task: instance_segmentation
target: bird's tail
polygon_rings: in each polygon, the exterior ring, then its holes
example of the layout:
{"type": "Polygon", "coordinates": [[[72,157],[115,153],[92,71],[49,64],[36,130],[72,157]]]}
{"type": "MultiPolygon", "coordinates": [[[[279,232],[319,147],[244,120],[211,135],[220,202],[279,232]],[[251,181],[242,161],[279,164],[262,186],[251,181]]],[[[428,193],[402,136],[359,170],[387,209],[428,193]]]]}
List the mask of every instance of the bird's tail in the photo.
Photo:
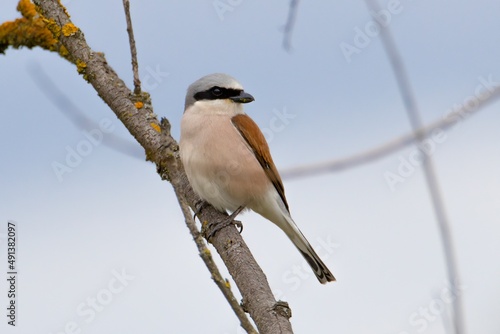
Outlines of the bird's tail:
{"type": "Polygon", "coordinates": [[[286,222],[278,225],[286,234],[300,252],[312,269],[320,283],[324,284],[330,282],[337,280],[319,257],[305,237],[299,229],[293,220],[289,215],[284,215],[283,217],[286,222]]]}

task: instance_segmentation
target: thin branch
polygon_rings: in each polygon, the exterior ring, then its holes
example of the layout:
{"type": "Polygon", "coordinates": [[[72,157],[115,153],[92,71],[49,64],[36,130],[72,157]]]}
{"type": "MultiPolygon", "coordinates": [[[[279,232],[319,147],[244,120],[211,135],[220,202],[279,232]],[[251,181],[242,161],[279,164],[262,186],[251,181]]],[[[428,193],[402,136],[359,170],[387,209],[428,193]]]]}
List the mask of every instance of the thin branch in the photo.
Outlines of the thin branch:
{"type": "Polygon", "coordinates": [[[424,137],[435,129],[446,130],[454,126],[485,107],[500,98],[500,86],[496,86],[490,91],[483,92],[481,96],[477,96],[475,102],[475,106],[472,110],[469,106],[463,106],[446,115],[446,116],[418,129],[377,146],[353,155],[347,157],[330,160],[323,162],[301,166],[291,168],[280,171],[283,179],[291,179],[340,171],[375,161],[418,141],[419,138],[424,137]]]}
{"type": "Polygon", "coordinates": [[[134,94],[139,95],[141,92],[141,84],[139,76],[138,66],[137,55],[135,40],[133,31],[133,27],[130,12],[130,4],[129,0],[123,0],[123,4],[125,12],[127,28],[131,53],[131,60],[133,72],[134,84],[134,94]]]}
{"type": "MultiPolygon", "coordinates": [[[[64,117],[65,117],[78,129],[84,131],[90,131],[99,128],[99,125],[89,117],[75,104],[66,95],[53,81],[51,78],[38,63],[33,63],[28,66],[29,74],[40,91],[54,104],[64,117]]],[[[144,150],[135,142],[120,137],[112,133],[108,133],[103,138],[102,144],[118,152],[131,157],[144,160],[144,150]]]]}
{"type": "MultiPolygon", "coordinates": [[[[147,159],[155,163],[160,176],[171,183],[179,200],[185,200],[193,209],[200,200],[190,186],[179,158],[177,142],[170,136],[170,126],[165,118],[160,123],[153,111],[149,94],[145,93],[135,96],[109,65],[102,53],[96,52],[89,47],[83,35],[70,20],[66,10],[59,1],[47,0],[34,0],[40,16],[62,29],[71,28],[71,33],[59,35],[60,41],[75,62],[79,71],[98,93],[129,131],[145,150],[147,159]]],[[[241,236],[233,225],[219,230],[210,240],[222,258],[242,295],[245,306],[257,326],[260,333],[292,333],[288,315],[278,311],[279,302],[275,300],[264,274],[253,257],[241,236]]],[[[200,220],[213,222],[222,221],[228,216],[207,205],[199,214],[200,220]]]]}
{"type": "Polygon", "coordinates": [[[295,25],[296,18],[299,1],[300,0],[290,0],[288,15],[286,23],[283,29],[284,36],[283,37],[283,48],[288,52],[290,52],[292,48],[291,42],[292,32],[295,25]]]}
{"type": "MultiPolygon", "coordinates": [[[[446,264],[448,279],[451,285],[458,288],[460,281],[454,245],[449,222],[444,206],[442,195],[439,187],[436,173],[432,157],[424,154],[423,159],[423,165],[427,183],[431,197],[440,233],[446,264]]],[[[422,121],[406,70],[392,35],[388,28],[383,28],[380,34],[381,40],[388,57],[399,88],[412,127],[415,132],[422,127],[422,121]]],[[[455,334],[464,334],[464,315],[461,295],[457,294],[453,302],[453,325],[455,334]]],[[[380,10],[376,0],[365,0],[369,10],[373,13],[380,10]]],[[[417,132],[417,138],[420,143],[426,139],[426,134],[417,132]]]]}
{"type": "Polygon", "coordinates": [[[232,292],[228,281],[223,278],[202,236],[192,216],[188,205],[183,198],[181,193],[177,197],[185,219],[185,222],[197,246],[200,256],[204,262],[212,276],[212,278],[221,291],[233,310],[240,321],[241,326],[245,329],[247,333],[254,334],[258,334],[252,324],[249,320],[245,312],[232,292]]]}
{"type": "MultiPolygon", "coordinates": [[[[45,21],[38,14],[30,0],[20,0],[16,9],[21,13],[22,17],[12,21],[8,21],[0,24],[0,54],[3,54],[9,48],[16,48],[28,47],[26,48],[40,47],[47,50],[58,52],[61,56],[74,63],[67,51],[55,37],[53,32],[51,22],[45,21]]],[[[63,33],[64,35],[73,33],[72,27],[68,26],[63,33]]],[[[59,29],[58,33],[62,33],[59,29]]]]}

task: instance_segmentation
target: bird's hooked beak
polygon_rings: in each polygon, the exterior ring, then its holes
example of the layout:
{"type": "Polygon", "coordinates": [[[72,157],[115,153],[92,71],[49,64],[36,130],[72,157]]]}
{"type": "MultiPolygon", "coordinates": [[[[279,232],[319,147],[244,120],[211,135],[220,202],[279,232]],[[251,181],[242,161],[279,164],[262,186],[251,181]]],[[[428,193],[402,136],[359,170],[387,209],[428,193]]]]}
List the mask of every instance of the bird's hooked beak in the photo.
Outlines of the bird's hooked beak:
{"type": "Polygon", "coordinates": [[[235,102],[240,103],[247,103],[251,102],[255,100],[253,96],[243,91],[241,91],[241,93],[239,95],[231,97],[229,98],[235,102]]]}

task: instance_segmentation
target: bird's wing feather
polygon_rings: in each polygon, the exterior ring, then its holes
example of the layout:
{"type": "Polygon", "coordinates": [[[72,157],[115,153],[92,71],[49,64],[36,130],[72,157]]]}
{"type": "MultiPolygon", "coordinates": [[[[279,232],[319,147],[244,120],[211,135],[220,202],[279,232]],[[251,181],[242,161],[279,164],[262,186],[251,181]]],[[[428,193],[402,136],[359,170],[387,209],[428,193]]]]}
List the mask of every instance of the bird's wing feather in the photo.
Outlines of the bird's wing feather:
{"type": "Polygon", "coordinates": [[[288,204],[286,200],[283,183],[271,156],[269,148],[264,136],[255,122],[246,114],[239,114],[231,118],[233,124],[247,143],[265,172],[267,176],[274,186],[282,200],[288,210],[288,204]]]}
{"type": "MultiPolygon", "coordinates": [[[[274,186],[283,202],[288,212],[289,210],[285,196],[283,184],[280,176],[272,159],[269,148],[264,136],[256,124],[251,118],[244,114],[233,116],[231,120],[233,124],[247,143],[249,147],[253,152],[255,157],[261,165],[267,176],[274,186]]],[[[282,211],[283,215],[283,219],[274,221],[287,235],[297,248],[312,268],[319,281],[323,284],[330,281],[335,281],[335,278],[314,250],[305,237],[301,232],[289,214],[282,211]]]]}

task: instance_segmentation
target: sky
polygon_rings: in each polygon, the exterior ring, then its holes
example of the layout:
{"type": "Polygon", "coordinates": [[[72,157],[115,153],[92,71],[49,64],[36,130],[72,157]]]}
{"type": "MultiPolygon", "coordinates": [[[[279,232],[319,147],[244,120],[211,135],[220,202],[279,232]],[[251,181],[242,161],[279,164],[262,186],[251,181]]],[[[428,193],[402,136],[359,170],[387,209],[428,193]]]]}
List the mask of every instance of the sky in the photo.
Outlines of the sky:
{"type": "MultiPolygon", "coordinates": [[[[0,267],[7,278],[7,235],[9,222],[15,222],[17,246],[16,327],[7,324],[8,280],[0,279],[0,331],[7,334],[114,333],[244,333],[198,255],[170,185],[162,182],[134,139],[71,64],[54,54],[38,49],[7,50],[0,58],[0,95],[3,121],[0,126],[0,267]],[[128,143],[134,156],[119,152],[106,145],[116,136],[128,143]],[[75,113],[71,103],[92,121],[75,124],[65,115],[75,113]],[[61,174],[55,166],[64,165],[69,171],[61,174]]],[[[465,1],[395,0],[381,1],[377,24],[363,1],[304,1],[299,4],[289,52],[283,50],[283,27],[287,18],[289,1],[213,0],[130,2],[143,88],[151,94],[155,113],[170,120],[174,138],[179,138],[186,88],[201,76],[222,71],[235,77],[256,100],[244,107],[265,133],[278,169],[284,173],[290,168],[343,158],[378,146],[412,130],[377,29],[381,25],[391,30],[403,59],[424,124],[441,119],[456,107],[473,102],[500,82],[499,3],[493,0],[465,1]]],[[[433,160],[456,250],[461,284],[453,290],[447,280],[442,245],[422,166],[410,158],[419,152],[414,144],[375,161],[339,172],[283,180],[293,218],[339,281],[320,286],[290,241],[278,228],[253,212],[243,214],[243,238],[262,267],[277,298],[288,301],[293,313],[291,320],[295,333],[449,334],[451,304],[457,295],[463,300],[466,333],[500,334],[500,260],[500,140],[498,102],[493,102],[473,114],[465,114],[453,128],[429,138],[428,151],[433,160]]],[[[132,76],[122,1],[66,0],[64,4],[94,51],[104,52],[109,63],[131,88],[132,76]]],[[[0,22],[17,18],[16,0],[0,0],[0,22]]],[[[225,277],[230,278],[215,250],[211,249],[225,277]]]]}

